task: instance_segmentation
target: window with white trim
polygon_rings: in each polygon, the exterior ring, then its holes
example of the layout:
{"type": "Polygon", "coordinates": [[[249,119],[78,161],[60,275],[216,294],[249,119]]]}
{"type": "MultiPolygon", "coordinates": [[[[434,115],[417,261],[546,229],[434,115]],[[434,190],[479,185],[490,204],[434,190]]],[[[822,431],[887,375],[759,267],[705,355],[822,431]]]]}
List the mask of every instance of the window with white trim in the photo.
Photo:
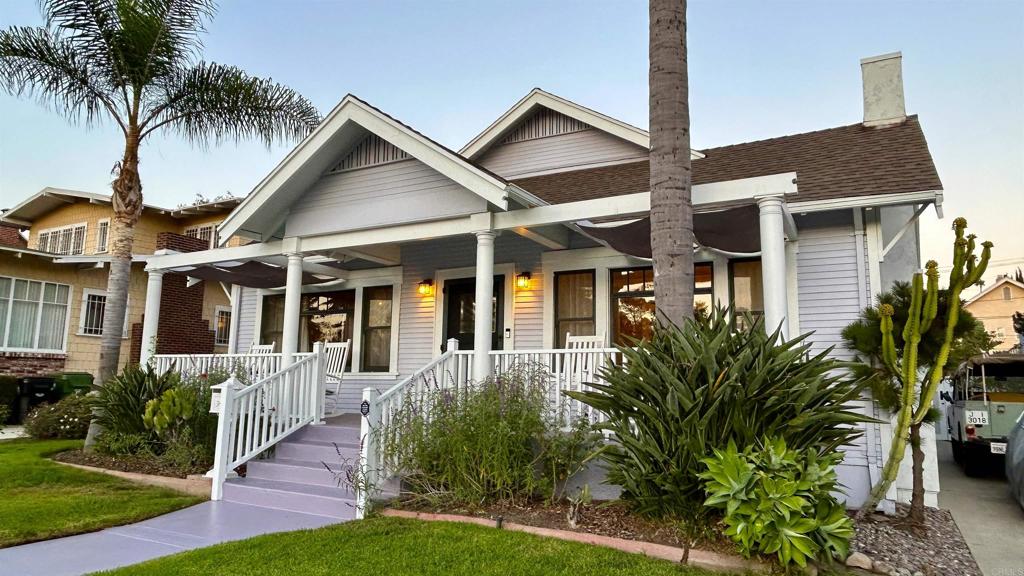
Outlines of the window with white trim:
{"type": "Polygon", "coordinates": [[[217,232],[216,231],[218,223],[208,223],[210,224],[205,224],[188,227],[184,229],[184,235],[189,237],[201,239],[206,241],[211,249],[212,248],[216,247],[217,232]]]}
{"type": "Polygon", "coordinates": [[[231,317],[231,307],[217,306],[215,309],[215,345],[228,345],[230,341],[231,317]]]}
{"type": "Polygon", "coordinates": [[[86,222],[54,228],[41,230],[38,234],[37,249],[43,251],[61,255],[80,255],[84,253],[87,226],[86,222]]]}
{"type": "Polygon", "coordinates": [[[49,352],[63,352],[65,348],[68,309],[71,289],[68,285],[17,278],[0,276],[0,350],[27,350],[49,352]]]}
{"type": "MultiPolygon", "coordinates": [[[[107,295],[105,291],[90,289],[83,289],[81,312],[79,322],[79,335],[94,336],[100,336],[103,332],[103,324],[107,295]]],[[[126,311],[122,337],[127,337],[129,324],[128,302],[126,304],[126,311]]]]}
{"type": "Polygon", "coordinates": [[[106,253],[108,249],[110,226],[110,219],[101,219],[97,223],[96,253],[106,253]]]}

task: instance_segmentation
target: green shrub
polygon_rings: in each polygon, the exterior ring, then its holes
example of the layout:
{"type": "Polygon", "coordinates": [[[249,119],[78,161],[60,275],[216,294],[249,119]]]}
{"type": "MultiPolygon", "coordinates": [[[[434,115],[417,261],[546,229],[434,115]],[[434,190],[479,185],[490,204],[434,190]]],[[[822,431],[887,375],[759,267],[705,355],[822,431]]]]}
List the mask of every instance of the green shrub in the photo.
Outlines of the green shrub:
{"type": "Polygon", "coordinates": [[[72,394],[53,404],[44,403],[38,406],[25,417],[24,424],[26,433],[33,438],[40,439],[78,439],[85,438],[91,419],[91,401],[87,396],[79,394],[72,394]]]}
{"type": "Polygon", "coordinates": [[[861,395],[862,381],[849,378],[843,364],[826,357],[830,350],[812,356],[804,336],[783,342],[777,333],[766,335],[762,321],[748,318],[749,330],[735,330],[725,310],[717,307],[705,322],[690,321],[682,328],[657,326],[649,340],[637,342],[635,348],[623,348],[624,363],[606,368],[604,375],[607,384],[593,384],[594,391],[568,394],[606,414],[609,420],[600,426],[612,432],[616,440],[601,452],[609,467],[608,481],[622,487],[622,497],[632,502],[639,513],[680,518],[688,516],[691,502],[705,499],[698,475],[704,469],[699,460],[731,442],[747,447],[766,436],[780,436],[793,448],[826,454],[856,439],[861,433],[853,424],[868,420],[849,404],[861,395]]]}
{"type": "Polygon", "coordinates": [[[587,422],[568,423],[548,415],[547,372],[536,366],[522,364],[467,389],[458,390],[433,388],[415,399],[408,399],[390,420],[390,426],[381,433],[384,461],[399,464],[396,472],[402,475],[411,493],[430,500],[473,505],[487,501],[524,499],[539,496],[561,499],[567,479],[582,466],[583,460],[597,441],[587,422]]]}
{"type": "Polygon", "coordinates": [[[153,441],[150,434],[117,432],[108,430],[101,433],[96,440],[95,449],[101,453],[114,456],[127,455],[151,455],[155,454],[153,441]]]}
{"type": "Polygon", "coordinates": [[[95,416],[98,423],[105,431],[127,434],[149,434],[143,420],[146,405],[149,401],[159,397],[166,391],[179,384],[179,378],[176,373],[170,372],[158,376],[149,365],[143,368],[137,365],[129,365],[119,374],[112,378],[100,387],[94,401],[96,412],[95,416]]]}
{"type": "Polygon", "coordinates": [[[760,448],[748,447],[741,453],[731,440],[726,450],[714,450],[714,456],[701,460],[708,470],[700,474],[708,497],[705,504],[725,511],[726,535],[730,536],[747,556],[753,553],[775,554],[784,568],[794,563],[803,567],[809,559],[829,560],[845,558],[850,540],[854,534],[853,523],[843,507],[831,494],[837,489],[837,478],[834,468],[843,459],[840,453],[832,453],[822,456],[814,449],[796,450],[788,449],[784,440],[776,438],[764,442],[760,448]]]}

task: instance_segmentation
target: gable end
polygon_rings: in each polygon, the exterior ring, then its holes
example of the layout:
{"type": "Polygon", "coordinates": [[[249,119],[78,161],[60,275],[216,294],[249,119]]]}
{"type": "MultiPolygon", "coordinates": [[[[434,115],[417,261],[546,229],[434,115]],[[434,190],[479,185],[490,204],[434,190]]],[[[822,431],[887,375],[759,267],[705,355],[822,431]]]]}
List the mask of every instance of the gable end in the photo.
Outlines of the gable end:
{"type": "Polygon", "coordinates": [[[371,133],[351,150],[342,160],[327,171],[333,173],[359,168],[371,167],[412,158],[409,154],[376,135],[371,133]]]}
{"type": "Polygon", "coordinates": [[[515,128],[500,141],[501,144],[506,144],[532,140],[545,137],[578,132],[591,129],[591,126],[581,121],[555,111],[541,107],[539,110],[515,128]]]}

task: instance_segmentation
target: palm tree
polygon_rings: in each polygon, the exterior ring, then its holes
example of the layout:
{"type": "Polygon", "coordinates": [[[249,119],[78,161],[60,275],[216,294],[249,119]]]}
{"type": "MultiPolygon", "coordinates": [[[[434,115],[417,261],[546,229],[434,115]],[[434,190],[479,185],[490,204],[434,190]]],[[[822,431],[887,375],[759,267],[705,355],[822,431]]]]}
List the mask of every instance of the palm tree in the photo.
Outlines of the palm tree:
{"type": "Polygon", "coordinates": [[[649,76],[651,228],[651,242],[655,280],[655,300],[659,319],[677,324],[693,316],[693,220],[691,196],[691,174],[686,31],[686,0],[649,0],[649,76]]]}
{"type": "Polygon", "coordinates": [[[269,79],[252,77],[235,67],[198,60],[204,24],[216,11],[213,0],[41,0],[41,9],[46,19],[46,27],[13,27],[0,31],[0,87],[13,95],[34,98],[76,123],[82,122],[87,126],[110,120],[120,129],[125,141],[123,157],[114,165],[112,243],[100,359],[99,382],[107,381],[117,370],[129,286],[134,228],[142,212],[143,200],[139,168],[139,147],[153,133],[178,133],[193,145],[256,137],[269,147],[273,142],[303,138],[320,122],[316,108],[298,93],[269,79]]]}

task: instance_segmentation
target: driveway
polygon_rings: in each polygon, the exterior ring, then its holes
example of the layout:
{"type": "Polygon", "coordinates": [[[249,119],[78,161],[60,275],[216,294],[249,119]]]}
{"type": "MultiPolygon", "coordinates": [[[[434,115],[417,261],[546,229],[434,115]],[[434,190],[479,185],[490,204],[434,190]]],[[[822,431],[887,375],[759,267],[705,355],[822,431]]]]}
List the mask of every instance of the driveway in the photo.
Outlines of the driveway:
{"type": "Polygon", "coordinates": [[[102,531],[0,549],[0,574],[24,576],[75,576],[101,570],[106,570],[192,549],[268,533],[320,527],[338,522],[338,518],[307,514],[223,501],[215,502],[210,501],[134,524],[106,529],[102,531]]]}
{"type": "Polygon", "coordinates": [[[949,441],[937,442],[940,479],[939,506],[950,511],[985,576],[1024,576],[1024,512],[1009,494],[1007,483],[1004,478],[968,478],[953,460],[949,441]]]}

